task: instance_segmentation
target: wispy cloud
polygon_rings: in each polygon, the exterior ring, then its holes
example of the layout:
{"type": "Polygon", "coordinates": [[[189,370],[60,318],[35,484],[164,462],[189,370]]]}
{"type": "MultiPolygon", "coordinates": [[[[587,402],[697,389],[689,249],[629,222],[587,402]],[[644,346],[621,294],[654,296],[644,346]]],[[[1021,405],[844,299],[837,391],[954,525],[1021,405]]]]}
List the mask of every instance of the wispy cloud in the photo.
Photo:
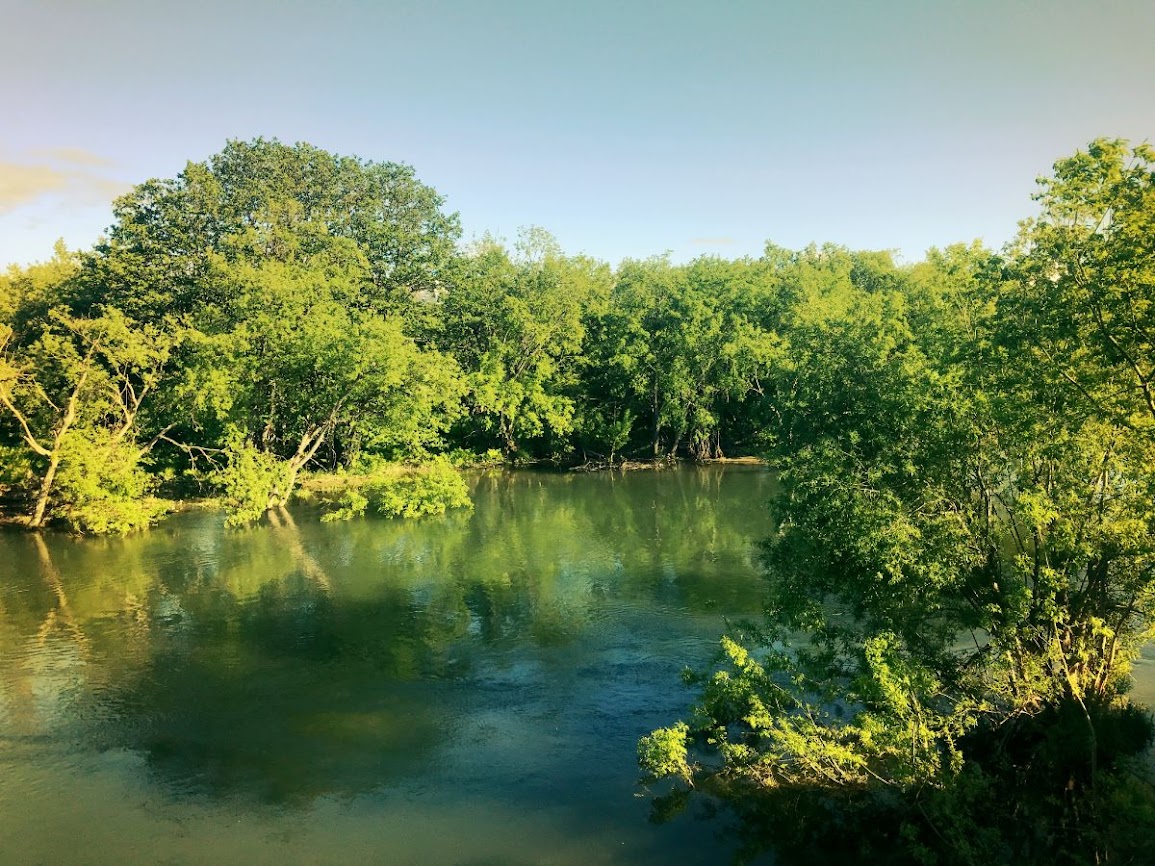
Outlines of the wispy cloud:
{"type": "Polygon", "coordinates": [[[46,194],[57,192],[66,187],[68,180],[65,174],[56,169],[46,165],[23,165],[18,163],[0,162],[0,213],[14,209],[37,199],[46,194]]]}
{"type": "Polygon", "coordinates": [[[719,236],[715,237],[697,237],[689,239],[689,243],[694,246],[727,246],[736,244],[737,242],[735,238],[724,236],[719,236]]]}
{"type": "Polygon", "coordinates": [[[104,170],[112,164],[102,157],[79,148],[57,148],[41,153],[38,159],[20,160],[0,160],[0,214],[10,212],[50,196],[63,199],[73,204],[99,204],[108,201],[126,190],[129,185],[108,176],[104,170]]]}
{"type": "Polygon", "coordinates": [[[114,165],[113,160],[80,147],[54,147],[37,151],[36,155],[45,156],[53,160],[78,165],[97,167],[110,167],[114,165]]]}

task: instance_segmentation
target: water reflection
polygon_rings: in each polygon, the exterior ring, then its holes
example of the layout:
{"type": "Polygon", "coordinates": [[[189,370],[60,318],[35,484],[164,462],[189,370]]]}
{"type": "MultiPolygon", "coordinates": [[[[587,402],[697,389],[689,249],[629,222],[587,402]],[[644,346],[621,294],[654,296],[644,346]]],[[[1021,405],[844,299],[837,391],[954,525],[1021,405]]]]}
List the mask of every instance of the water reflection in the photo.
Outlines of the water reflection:
{"type": "Polygon", "coordinates": [[[682,830],[646,827],[645,805],[634,800],[633,746],[639,734],[675,716],[685,703],[676,672],[711,653],[723,616],[756,613],[759,591],[751,544],[764,533],[770,478],[764,472],[708,469],[616,477],[497,472],[474,479],[475,510],[411,522],[369,518],[347,524],[320,524],[310,511],[279,511],[263,526],[228,532],[213,513],[184,514],[141,537],[99,541],[5,533],[0,543],[0,740],[5,772],[0,801],[16,824],[55,803],[52,791],[27,799],[28,790],[53,759],[64,778],[84,755],[135,756],[116,765],[133,777],[146,774],[149,802],[249,802],[315,809],[330,798],[372,796],[376,818],[403,813],[398,802],[485,803],[487,809],[560,809],[587,834],[593,826],[629,828],[631,859],[663,858],[669,844],[688,857],[682,830]]]}

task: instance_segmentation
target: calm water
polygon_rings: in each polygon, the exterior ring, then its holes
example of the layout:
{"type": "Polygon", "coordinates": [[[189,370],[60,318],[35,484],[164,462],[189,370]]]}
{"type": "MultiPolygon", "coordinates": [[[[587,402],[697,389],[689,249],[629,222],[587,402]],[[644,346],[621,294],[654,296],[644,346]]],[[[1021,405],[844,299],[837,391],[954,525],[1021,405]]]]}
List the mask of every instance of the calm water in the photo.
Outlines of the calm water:
{"type": "Polygon", "coordinates": [[[139,537],[112,541],[0,533],[0,863],[460,863],[464,864],[719,863],[730,856],[718,824],[689,815],[661,827],[648,822],[648,800],[637,796],[635,754],[637,737],[684,714],[688,699],[678,673],[709,660],[726,617],[756,615],[760,593],[751,544],[765,534],[771,477],[757,468],[715,467],[627,475],[497,474],[476,479],[475,511],[413,521],[374,519],[323,525],[309,509],[248,530],[225,530],[218,514],[184,514],[139,537]]]}

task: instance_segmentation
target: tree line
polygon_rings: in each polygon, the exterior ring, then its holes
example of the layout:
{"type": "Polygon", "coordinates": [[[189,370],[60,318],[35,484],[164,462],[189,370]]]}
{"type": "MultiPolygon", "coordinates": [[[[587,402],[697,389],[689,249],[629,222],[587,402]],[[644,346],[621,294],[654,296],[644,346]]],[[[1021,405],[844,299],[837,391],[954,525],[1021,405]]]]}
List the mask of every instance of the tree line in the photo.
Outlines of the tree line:
{"type": "Polygon", "coordinates": [[[409,167],[336,156],[309,145],[234,141],[204,163],[190,163],[175,178],[144,182],[116,201],[108,234],[89,251],[58,249],[52,261],[10,269],[0,279],[0,485],[8,511],[25,511],[33,528],[57,519],[81,531],[123,531],[146,524],[166,507],[159,495],[221,494],[241,520],[288,501],[306,469],[362,471],[383,461],[427,461],[436,455],[583,463],[760,452],[778,434],[780,390],[789,388],[791,321],[824,293],[859,290],[880,298],[914,291],[957,258],[984,254],[955,250],[918,268],[898,267],[888,253],[855,252],[827,245],[793,253],[770,245],[759,259],[703,258],[681,267],[662,257],[610,266],[585,256],[566,255],[544,229],[524,230],[512,248],[490,237],[462,246],[458,219],[409,167]]]}

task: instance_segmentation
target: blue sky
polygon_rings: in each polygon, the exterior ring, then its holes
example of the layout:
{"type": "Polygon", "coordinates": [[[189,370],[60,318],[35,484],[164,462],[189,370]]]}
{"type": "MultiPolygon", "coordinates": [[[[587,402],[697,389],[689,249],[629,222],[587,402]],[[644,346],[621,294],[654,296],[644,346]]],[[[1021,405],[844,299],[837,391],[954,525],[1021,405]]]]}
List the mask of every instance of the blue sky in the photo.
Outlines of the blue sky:
{"type": "Polygon", "coordinates": [[[881,0],[529,2],[214,0],[180,4],[163,0],[0,0],[0,106],[0,263],[46,258],[60,235],[72,246],[89,246],[110,220],[110,197],[149,177],[167,177],[220,149],[227,138],[276,137],[371,159],[410,163],[460,213],[467,238],[487,231],[512,238],[521,225],[542,225],[567,249],[615,261],[670,251],[678,261],[703,254],[758,255],[766,239],[790,248],[827,240],[857,248],[895,248],[912,261],[929,246],[979,238],[997,248],[1033,210],[1034,178],[1096,136],[1155,139],[1155,4],[1147,0],[966,0],[881,0]]]}

